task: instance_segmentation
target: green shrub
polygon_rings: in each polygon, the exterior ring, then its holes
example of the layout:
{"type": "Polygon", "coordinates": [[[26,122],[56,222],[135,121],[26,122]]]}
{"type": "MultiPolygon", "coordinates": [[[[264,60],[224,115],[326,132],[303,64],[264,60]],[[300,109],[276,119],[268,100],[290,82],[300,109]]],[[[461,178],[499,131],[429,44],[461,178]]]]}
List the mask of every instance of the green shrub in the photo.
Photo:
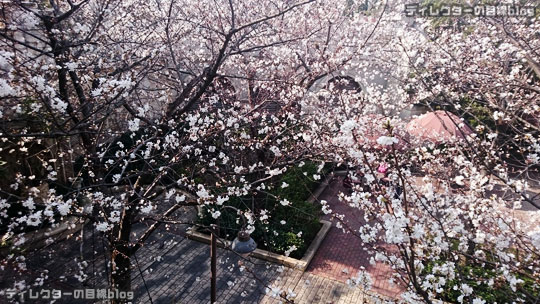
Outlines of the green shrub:
{"type": "MultiPolygon", "coordinates": [[[[276,253],[283,254],[292,246],[296,246],[297,250],[293,251],[290,256],[296,258],[301,258],[318,232],[321,226],[319,222],[320,206],[303,201],[299,202],[293,202],[288,206],[283,206],[276,201],[274,201],[266,205],[272,205],[272,210],[269,210],[270,218],[266,224],[256,219],[255,226],[255,230],[251,236],[258,243],[258,248],[271,251],[276,253]],[[285,225],[280,222],[285,220],[285,225]]],[[[222,209],[220,219],[219,217],[220,237],[231,240],[235,238],[238,232],[242,227],[242,221],[236,213],[236,212],[230,209],[222,209]]],[[[199,224],[206,226],[216,223],[207,209],[203,209],[202,217],[199,220],[199,224]]],[[[242,207],[242,203],[238,203],[244,198],[236,198],[228,204],[237,207],[242,207]]],[[[247,209],[244,205],[242,209],[247,209]]]]}
{"type": "MultiPolygon", "coordinates": [[[[505,279],[501,278],[495,269],[487,264],[481,264],[468,261],[460,261],[456,266],[456,272],[460,274],[453,280],[449,280],[444,287],[444,289],[437,298],[446,302],[454,303],[458,303],[458,298],[461,294],[460,289],[461,284],[466,284],[474,290],[474,297],[480,297],[488,303],[510,303],[515,302],[516,298],[523,295],[520,291],[521,288],[530,294],[536,297],[540,296],[540,286],[533,280],[521,274],[515,274],[517,279],[524,280],[519,284],[519,288],[513,291],[505,279]],[[492,284],[487,284],[492,280],[492,284]]],[[[421,276],[431,273],[434,265],[443,263],[445,259],[437,261],[430,261],[426,263],[426,266],[421,276]]]]}
{"type": "Polygon", "coordinates": [[[460,116],[464,117],[467,122],[471,127],[475,128],[481,125],[485,126],[491,129],[496,129],[496,123],[493,118],[493,112],[490,108],[475,100],[471,98],[463,98],[459,101],[460,107],[460,116]]]}
{"type": "Polygon", "coordinates": [[[317,173],[317,169],[318,165],[312,162],[307,162],[301,167],[295,166],[289,169],[280,179],[272,193],[277,196],[286,198],[290,201],[301,201],[306,200],[309,198],[320,182],[313,179],[314,174],[323,174],[321,173],[317,173]],[[282,188],[281,186],[283,182],[287,183],[289,187],[282,188]]]}
{"type": "MultiPolygon", "coordinates": [[[[320,181],[313,181],[313,174],[317,174],[317,165],[313,163],[307,163],[302,167],[290,168],[286,173],[274,182],[275,187],[269,192],[273,195],[258,194],[257,196],[235,197],[230,199],[225,204],[242,210],[255,209],[255,214],[259,215],[261,210],[267,210],[270,217],[267,221],[263,222],[256,220],[255,229],[251,236],[258,243],[258,248],[271,251],[282,255],[294,245],[297,249],[291,252],[290,257],[301,258],[318,232],[321,226],[319,222],[320,206],[306,201],[320,181]],[[287,206],[283,206],[272,195],[292,202],[287,206]],[[287,183],[289,187],[281,188],[283,182],[287,183]]],[[[233,209],[222,209],[218,225],[220,229],[220,236],[231,240],[235,238],[238,232],[242,227],[242,221],[233,209]]],[[[204,208],[198,223],[204,226],[217,223],[208,210],[204,208]]]]}

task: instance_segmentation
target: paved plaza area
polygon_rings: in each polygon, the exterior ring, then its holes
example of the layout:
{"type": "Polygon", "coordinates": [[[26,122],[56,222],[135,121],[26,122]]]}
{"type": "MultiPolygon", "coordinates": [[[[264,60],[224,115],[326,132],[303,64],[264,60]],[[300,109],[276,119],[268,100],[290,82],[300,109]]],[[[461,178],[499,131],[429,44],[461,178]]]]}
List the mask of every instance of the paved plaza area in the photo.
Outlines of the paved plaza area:
{"type": "MultiPolygon", "coordinates": [[[[251,263],[244,263],[254,275],[245,270],[241,270],[238,264],[239,257],[227,250],[218,249],[218,271],[217,292],[219,303],[279,303],[285,301],[271,291],[288,291],[295,303],[351,303],[373,303],[384,302],[380,299],[366,294],[359,288],[349,286],[342,282],[308,272],[303,272],[256,259],[251,259],[251,263]]],[[[167,234],[157,235],[168,246],[163,250],[159,250],[159,246],[147,247],[145,252],[140,256],[146,256],[144,260],[139,259],[140,263],[144,264],[139,274],[134,277],[133,283],[137,303],[210,303],[210,267],[209,246],[177,235],[167,234]]]]}
{"type": "MultiPolygon", "coordinates": [[[[217,291],[219,303],[277,303],[284,302],[280,295],[282,291],[286,291],[295,303],[322,303],[327,304],[380,303],[399,294],[400,289],[387,283],[390,272],[384,265],[369,266],[369,254],[363,249],[359,239],[336,228],[332,227],[315,256],[306,272],[284,267],[277,264],[253,258],[248,263],[244,261],[244,269],[239,268],[239,257],[231,251],[218,248],[218,272],[217,291]],[[375,280],[373,290],[379,294],[368,293],[358,287],[351,287],[345,283],[348,278],[354,276],[361,267],[366,267],[375,280]]],[[[161,226],[132,259],[132,287],[135,297],[135,303],[210,303],[210,254],[208,245],[187,238],[185,233],[186,225],[169,227],[161,226]]],[[[86,225],[83,231],[77,233],[71,238],[84,238],[83,246],[69,239],[44,249],[27,261],[27,272],[24,276],[35,280],[44,270],[50,279],[44,285],[35,288],[47,288],[68,291],[84,288],[105,288],[107,280],[105,250],[106,245],[90,225],[86,225]],[[72,276],[65,275],[79,272],[88,275],[80,282],[72,276]],[[84,258],[85,263],[79,263],[81,254],[84,258]]],[[[361,218],[356,212],[337,200],[336,193],[342,190],[340,180],[335,180],[321,194],[320,199],[326,199],[335,211],[348,214],[346,219],[352,221],[361,218]]],[[[0,288],[6,288],[22,278],[13,272],[13,277],[0,279],[0,288]]],[[[188,209],[178,210],[185,223],[195,218],[195,211],[188,209]]],[[[68,297],[60,299],[54,303],[94,303],[89,300],[76,300],[68,297]]],[[[144,232],[145,226],[135,228],[136,233],[144,232]]],[[[10,302],[0,296],[0,303],[10,302]]]]}
{"type": "MultiPolygon", "coordinates": [[[[371,256],[363,247],[360,239],[333,226],[319,248],[306,272],[303,272],[254,258],[250,259],[251,263],[245,265],[249,270],[241,270],[238,265],[239,257],[227,250],[218,249],[218,275],[217,292],[220,303],[280,303],[284,300],[274,294],[278,291],[286,291],[294,296],[294,303],[322,303],[326,304],[349,303],[377,303],[398,297],[404,288],[388,283],[393,270],[382,264],[369,265],[369,260],[371,256]],[[363,267],[368,271],[374,280],[372,292],[367,293],[360,288],[347,285],[346,281],[363,267]]],[[[160,231],[154,235],[148,245],[137,254],[141,270],[134,272],[133,284],[136,297],[138,303],[210,303],[210,265],[209,246],[186,238],[182,227],[174,230],[160,231]]],[[[354,209],[339,201],[336,194],[344,190],[340,177],[335,177],[318,198],[327,200],[331,208],[339,214],[346,214],[345,219],[353,229],[360,227],[363,218],[358,210],[354,209]]],[[[184,210],[184,214],[189,214],[188,210],[184,210]]],[[[332,220],[328,215],[325,219],[332,220]]]]}

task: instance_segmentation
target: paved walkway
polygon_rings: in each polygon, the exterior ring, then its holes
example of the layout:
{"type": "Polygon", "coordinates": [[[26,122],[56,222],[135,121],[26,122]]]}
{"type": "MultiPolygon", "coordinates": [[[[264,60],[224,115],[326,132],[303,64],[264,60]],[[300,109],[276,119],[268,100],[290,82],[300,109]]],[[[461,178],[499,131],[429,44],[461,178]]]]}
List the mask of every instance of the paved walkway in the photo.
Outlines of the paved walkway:
{"type": "MultiPolygon", "coordinates": [[[[185,226],[174,229],[160,229],[153,234],[144,247],[137,251],[136,256],[132,261],[132,286],[135,296],[135,303],[191,303],[210,303],[210,265],[209,246],[186,238],[183,232],[185,226]]],[[[380,300],[364,293],[362,289],[355,287],[350,287],[342,282],[310,272],[303,272],[253,258],[247,266],[256,276],[246,270],[241,271],[238,265],[238,256],[228,250],[218,249],[218,270],[217,292],[219,303],[281,303],[282,299],[272,294],[271,290],[291,291],[295,303],[345,304],[380,303],[380,300]]],[[[103,266],[106,262],[103,245],[97,233],[93,233],[91,225],[86,225],[84,234],[85,244],[83,248],[86,264],[77,264],[77,258],[80,254],[80,243],[69,240],[41,250],[39,255],[35,255],[26,261],[28,272],[16,273],[6,269],[0,272],[0,289],[12,286],[15,281],[26,280],[29,284],[38,278],[41,271],[47,270],[49,278],[42,286],[33,287],[34,292],[45,289],[56,289],[71,293],[74,289],[105,288],[107,281],[107,274],[103,266]],[[79,269],[89,276],[81,283],[70,274],[79,273],[79,269]]],[[[54,303],[95,303],[95,300],[75,300],[69,296],[65,296],[54,303]]],[[[0,295],[0,303],[11,303],[6,298],[0,295]]],[[[32,303],[50,303],[46,301],[32,300],[32,303]]]]}
{"type": "MultiPolygon", "coordinates": [[[[355,236],[350,233],[346,233],[339,229],[333,226],[328,233],[308,268],[308,272],[320,276],[337,280],[342,282],[346,282],[350,278],[355,276],[359,270],[365,269],[371,276],[373,280],[372,290],[382,295],[394,298],[398,296],[404,289],[389,282],[393,271],[389,266],[379,263],[372,265],[369,262],[372,255],[364,247],[361,239],[355,236]]],[[[351,229],[358,229],[361,225],[365,224],[363,213],[359,210],[339,201],[338,196],[338,192],[346,192],[342,185],[342,177],[336,177],[329,185],[319,198],[321,200],[326,200],[334,213],[345,215],[344,220],[351,229]]],[[[337,220],[328,215],[324,218],[336,224],[337,220]]]]}
{"type": "MultiPolygon", "coordinates": [[[[274,290],[288,291],[294,294],[294,303],[346,304],[375,303],[380,301],[363,293],[361,289],[352,287],[337,281],[310,273],[304,273],[300,271],[256,259],[250,259],[254,263],[245,265],[250,268],[257,278],[245,270],[241,271],[238,265],[238,257],[229,251],[218,248],[218,271],[217,292],[219,303],[279,303],[284,301],[279,297],[272,296],[272,292],[266,289],[276,288],[274,290]]],[[[145,265],[141,270],[142,275],[138,274],[132,279],[137,303],[150,303],[150,297],[153,303],[210,303],[210,269],[209,246],[180,236],[166,233],[157,236],[167,244],[165,249],[155,248],[156,254],[152,253],[153,249],[147,248],[146,256],[145,265]]]]}
{"type": "MultiPolygon", "coordinates": [[[[403,289],[388,282],[392,272],[389,267],[379,263],[372,265],[368,262],[372,256],[364,247],[360,239],[333,226],[312,261],[307,271],[303,273],[299,271],[256,259],[252,259],[253,264],[247,265],[256,276],[238,267],[238,257],[229,251],[218,249],[218,288],[217,292],[220,303],[279,303],[282,299],[272,296],[270,289],[289,291],[295,294],[294,303],[348,304],[381,302],[382,301],[366,294],[359,288],[350,287],[344,282],[362,269],[366,269],[374,280],[373,291],[389,297],[397,297],[403,289]]],[[[138,251],[134,260],[132,287],[135,293],[135,303],[209,303],[210,273],[209,246],[186,238],[183,232],[186,226],[174,226],[169,229],[163,227],[152,236],[145,246],[138,251]]],[[[81,288],[103,288],[106,284],[104,244],[91,226],[87,225],[82,236],[85,240],[82,254],[89,263],[76,265],[81,254],[79,243],[71,240],[64,241],[44,249],[26,261],[28,271],[19,274],[6,267],[0,269],[0,289],[11,287],[14,283],[24,279],[30,284],[37,281],[40,272],[46,270],[49,278],[44,285],[34,289],[53,288],[68,291],[81,288]],[[90,276],[82,282],[69,275],[80,271],[90,276]]],[[[337,198],[338,192],[346,190],[342,187],[340,178],[336,178],[325,190],[320,198],[328,201],[331,207],[336,213],[345,215],[344,219],[352,229],[356,229],[365,222],[360,211],[340,202],[337,198]]],[[[54,303],[91,303],[94,301],[75,301],[71,298],[64,298],[54,303]]],[[[187,210],[178,210],[181,218],[193,218],[194,214],[187,210]]],[[[6,299],[0,296],[0,303],[8,303],[6,299]]]]}

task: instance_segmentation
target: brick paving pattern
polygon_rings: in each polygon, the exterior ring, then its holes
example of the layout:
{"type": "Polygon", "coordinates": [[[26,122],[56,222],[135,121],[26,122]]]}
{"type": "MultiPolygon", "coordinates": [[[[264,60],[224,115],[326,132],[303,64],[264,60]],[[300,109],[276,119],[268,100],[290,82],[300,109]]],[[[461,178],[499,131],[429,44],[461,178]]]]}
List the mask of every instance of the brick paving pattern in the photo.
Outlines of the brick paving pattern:
{"type": "MultiPolygon", "coordinates": [[[[405,290],[401,287],[388,282],[392,275],[393,271],[389,266],[379,263],[372,265],[369,262],[372,255],[364,247],[361,239],[348,232],[344,232],[333,225],[314,257],[307,271],[316,275],[337,280],[343,282],[356,275],[359,270],[365,269],[371,276],[373,280],[372,291],[388,297],[395,298],[405,290]]],[[[339,192],[348,192],[342,185],[342,177],[336,177],[319,197],[320,200],[326,200],[334,213],[345,215],[344,220],[351,229],[357,229],[365,223],[363,215],[361,211],[355,208],[350,207],[345,203],[339,201],[338,196],[339,192]]],[[[327,215],[323,218],[335,223],[338,221],[331,218],[331,215],[327,215]]]]}
{"type": "MultiPolygon", "coordinates": [[[[186,238],[182,226],[169,229],[163,227],[154,233],[133,259],[132,286],[135,296],[135,303],[194,303],[210,303],[210,263],[209,246],[186,238]]],[[[382,302],[377,298],[365,294],[360,288],[350,287],[342,282],[325,277],[281,266],[253,258],[247,266],[256,274],[257,280],[246,270],[240,271],[238,264],[238,256],[228,250],[218,249],[218,274],[217,287],[218,303],[283,303],[282,299],[267,292],[267,287],[290,291],[295,294],[294,303],[347,304],[372,303],[382,302]]],[[[90,224],[84,228],[84,239],[83,254],[88,263],[82,270],[90,277],[83,283],[66,274],[79,272],[76,261],[80,254],[80,243],[71,240],[63,241],[53,246],[41,250],[39,255],[35,255],[27,260],[28,271],[25,275],[27,280],[39,277],[38,273],[46,269],[51,280],[46,280],[44,285],[33,289],[58,289],[64,291],[89,288],[106,288],[107,276],[104,266],[107,261],[104,254],[104,246],[90,224]]],[[[0,288],[11,287],[15,279],[5,275],[0,281],[0,288]]],[[[77,300],[67,297],[54,302],[57,303],[95,303],[89,300],[77,300]]],[[[11,303],[5,297],[0,296],[0,303],[11,303]]],[[[32,303],[49,303],[49,301],[32,300],[32,303]]],[[[145,227],[137,227],[134,231],[140,233],[145,227]]]]}
{"type": "MultiPolygon", "coordinates": [[[[293,269],[256,259],[251,259],[252,264],[246,265],[257,275],[257,280],[245,270],[241,272],[238,266],[238,257],[230,251],[218,248],[218,272],[217,287],[218,303],[263,303],[267,304],[282,303],[284,299],[272,296],[271,292],[267,293],[266,288],[278,288],[283,291],[291,291],[295,294],[294,303],[347,304],[372,303],[380,302],[378,299],[366,294],[359,288],[351,287],[341,282],[332,279],[293,269]]],[[[136,274],[133,279],[136,303],[150,303],[150,297],[153,303],[210,303],[210,267],[209,246],[180,236],[168,233],[156,234],[157,238],[165,239],[165,248],[144,248],[148,251],[157,251],[140,254],[147,256],[145,266],[141,268],[141,273],[136,274]]]]}

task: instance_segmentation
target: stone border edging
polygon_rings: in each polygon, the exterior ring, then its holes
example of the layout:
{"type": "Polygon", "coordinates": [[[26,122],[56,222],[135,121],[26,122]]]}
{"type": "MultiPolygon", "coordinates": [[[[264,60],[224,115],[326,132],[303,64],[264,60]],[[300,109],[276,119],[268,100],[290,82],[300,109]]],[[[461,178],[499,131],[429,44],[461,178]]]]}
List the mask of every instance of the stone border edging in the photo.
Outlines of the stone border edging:
{"type": "Polygon", "coordinates": [[[322,242],[329,231],[332,225],[332,223],[328,221],[324,220],[320,220],[320,223],[323,225],[311,243],[301,260],[305,264],[303,268],[300,270],[304,271],[306,270],[318,249],[322,243],[322,242]]]}
{"type": "MultiPolygon", "coordinates": [[[[324,220],[319,221],[323,225],[306,251],[304,255],[300,260],[271,252],[266,250],[258,249],[251,253],[250,256],[284,265],[298,270],[305,271],[325,237],[331,227],[331,222],[324,220]]],[[[190,230],[186,234],[189,239],[190,239],[209,244],[210,242],[210,236],[197,231],[190,230]]],[[[223,241],[219,239],[217,245],[222,248],[231,247],[232,242],[227,240],[223,241]]]]}

